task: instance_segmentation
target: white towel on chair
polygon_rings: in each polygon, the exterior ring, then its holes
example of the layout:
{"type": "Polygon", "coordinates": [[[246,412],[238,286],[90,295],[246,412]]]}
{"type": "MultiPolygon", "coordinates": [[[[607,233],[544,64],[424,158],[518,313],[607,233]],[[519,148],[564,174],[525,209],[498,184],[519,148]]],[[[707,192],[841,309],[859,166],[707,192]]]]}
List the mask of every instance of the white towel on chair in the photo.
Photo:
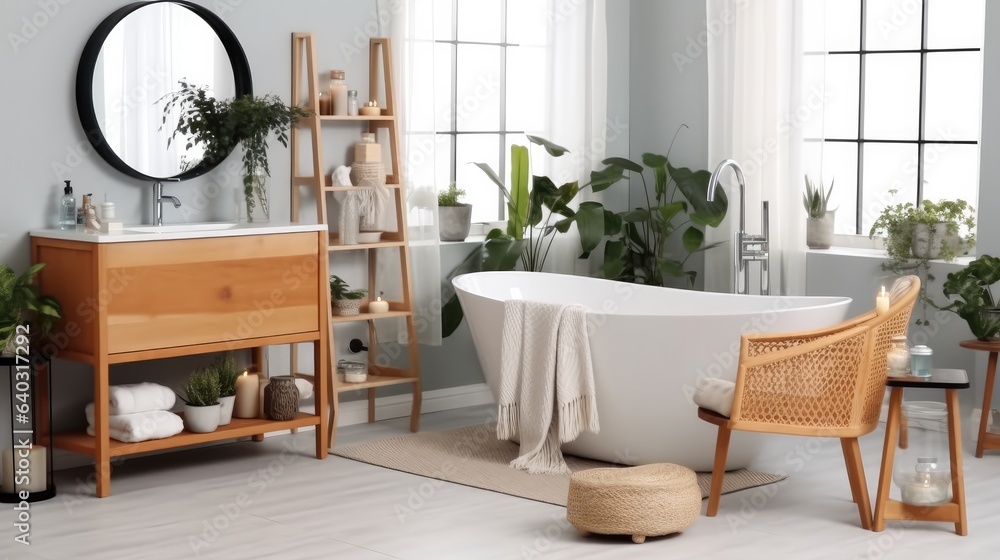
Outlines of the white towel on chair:
{"type": "Polygon", "coordinates": [[[510,466],[533,473],[568,473],[559,444],[574,440],[584,430],[599,432],[596,398],[586,321],[587,308],[579,305],[552,304],[519,300],[505,301],[501,361],[501,380],[497,434],[500,439],[520,439],[519,456],[510,466]]]}
{"type": "Polygon", "coordinates": [[[140,383],[125,385],[115,385],[109,387],[109,415],[119,415],[158,410],[169,410],[174,406],[176,398],[174,391],[167,387],[153,383],[140,383]]]}
{"type": "MultiPolygon", "coordinates": [[[[156,410],[122,415],[109,415],[109,433],[112,438],[121,441],[131,443],[164,438],[179,434],[183,429],[183,421],[180,416],[171,412],[162,410],[156,410]]],[[[94,436],[94,403],[89,403],[84,410],[88,423],[87,434],[94,436]]]]}

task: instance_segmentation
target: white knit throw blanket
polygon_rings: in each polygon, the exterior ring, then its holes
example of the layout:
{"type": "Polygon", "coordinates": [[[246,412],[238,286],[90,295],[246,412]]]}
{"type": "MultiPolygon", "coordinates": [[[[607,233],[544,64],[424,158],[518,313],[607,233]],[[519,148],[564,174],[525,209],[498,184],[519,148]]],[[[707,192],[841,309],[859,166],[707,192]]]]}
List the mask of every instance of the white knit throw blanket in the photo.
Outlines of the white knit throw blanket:
{"type": "Polygon", "coordinates": [[[586,324],[587,308],[579,305],[565,305],[516,300],[505,301],[501,361],[501,379],[497,433],[499,439],[520,439],[520,455],[509,465],[533,474],[569,472],[560,450],[560,443],[571,441],[584,431],[599,432],[599,427],[592,367],[586,324]]]}

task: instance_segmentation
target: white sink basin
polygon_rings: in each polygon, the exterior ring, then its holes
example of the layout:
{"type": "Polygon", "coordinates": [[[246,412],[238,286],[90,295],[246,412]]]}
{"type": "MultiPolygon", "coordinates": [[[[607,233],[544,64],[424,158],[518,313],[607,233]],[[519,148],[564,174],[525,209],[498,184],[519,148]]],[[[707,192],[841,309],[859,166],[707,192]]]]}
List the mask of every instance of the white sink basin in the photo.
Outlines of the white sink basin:
{"type": "Polygon", "coordinates": [[[226,230],[235,228],[240,225],[236,223],[191,223],[189,224],[177,224],[157,226],[150,225],[142,226],[132,226],[123,228],[124,232],[137,233],[165,233],[188,232],[226,230]]]}

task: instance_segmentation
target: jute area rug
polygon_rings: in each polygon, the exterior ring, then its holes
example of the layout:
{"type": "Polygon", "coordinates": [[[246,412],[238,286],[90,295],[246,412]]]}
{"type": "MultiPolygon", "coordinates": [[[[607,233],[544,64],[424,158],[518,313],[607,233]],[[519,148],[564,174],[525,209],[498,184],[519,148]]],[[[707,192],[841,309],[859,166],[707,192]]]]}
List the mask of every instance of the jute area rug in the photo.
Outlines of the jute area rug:
{"type": "MultiPolygon", "coordinates": [[[[566,505],[570,476],[553,474],[534,475],[508,467],[508,463],[518,456],[518,443],[497,440],[495,423],[437,432],[423,432],[340,448],[332,450],[335,455],[391,469],[562,506],[566,505]]],[[[725,473],[723,494],[781,481],[785,476],[745,469],[725,473]]],[[[573,472],[594,468],[606,468],[618,465],[566,455],[566,462],[573,472]]],[[[708,496],[711,473],[698,473],[698,481],[703,498],[708,496]]]]}

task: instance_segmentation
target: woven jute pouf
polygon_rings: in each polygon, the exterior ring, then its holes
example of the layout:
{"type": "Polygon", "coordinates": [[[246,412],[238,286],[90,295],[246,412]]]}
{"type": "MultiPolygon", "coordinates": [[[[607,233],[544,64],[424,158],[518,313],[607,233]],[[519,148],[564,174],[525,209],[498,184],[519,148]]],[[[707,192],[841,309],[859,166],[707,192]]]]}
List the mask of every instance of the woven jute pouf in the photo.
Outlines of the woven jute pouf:
{"type": "Polygon", "coordinates": [[[567,502],[567,516],[570,523],[584,533],[631,535],[634,543],[642,543],[647,536],[659,536],[682,531],[691,525],[700,513],[702,499],[694,470],[679,465],[662,463],[624,468],[600,468],[576,472],[571,477],[567,502]]]}

